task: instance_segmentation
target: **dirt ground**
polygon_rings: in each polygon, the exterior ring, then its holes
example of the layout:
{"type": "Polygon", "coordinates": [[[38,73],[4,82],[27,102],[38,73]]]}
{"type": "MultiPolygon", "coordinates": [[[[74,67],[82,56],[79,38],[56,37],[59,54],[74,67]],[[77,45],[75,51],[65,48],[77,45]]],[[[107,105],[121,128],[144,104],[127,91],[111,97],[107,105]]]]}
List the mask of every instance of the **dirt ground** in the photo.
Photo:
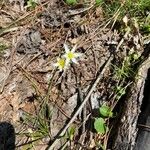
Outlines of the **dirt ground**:
{"type": "MultiPolygon", "coordinates": [[[[109,19],[105,18],[102,8],[93,6],[93,1],[87,2],[86,8],[82,3],[76,6],[69,6],[62,0],[41,0],[37,6],[33,9],[27,8],[27,1],[21,0],[0,1],[0,93],[0,122],[7,122],[11,124],[15,131],[15,141],[16,149],[21,150],[33,149],[38,150],[44,150],[57,139],[54,149],[96,149],[99,144],[97,140],[111,148],[112,144],[112,137],[116,132],[111,134],[111,131],[103,135],[97,133],[93,128],[93,121],[98,115],[97,110],[104,103],[110,106],[118,115],[123,105],[126,106],[124,103],[115,101],[117,96],[123,96],[116,94],[115,87],[120,85],[126,88],[134,83],[130,76],[122,80],[114,73],[127,56],[137,53],[139,58],[143,56],[144,46],[141,33],[135,27],[133,32],[128,33],[128,31],[123,34],[117,30],[115,16],[109,19]],[[72,63],[65,71],[61,71],[53,65],[57,62],[57,58],[65,54],[64,43],[68,45],[70,49],[77,45],[76,52],[83,54],[78,61],[78,64],[72,63]],[[78,110],[94,83],[101,73],[102,75],[101,79],[92,90],[88,100],[69,128],[72,126],[76,129],[71,140],[66,134],[62,138],[58,137],[63,129],[78,110]],[[108,66],[104,65],[111,58],[110,62],[108,66]],[[101,72],[104,67],[105,69],[104,73],[101,72]],[[108,138],[110,141],[108,144],[108,138]]],[[[113,125],[119,122],[124,114],[124,110],[121,115],[116,119],[112,118],[106,122],[110,129],[115,129],[113,125]]],[[[133,118],[140,113],[139,110],[130,108],[134,114],[133,118]]],[[[7,145],[13,143],[9,141],[7,145]]],[[[133,102],[134,106],[138,106],[133,102]]],[[[140,109],[141,102],[138,108],[140,109]]],[[[6,149],[11,150],[11,148],[6,149]]]]}

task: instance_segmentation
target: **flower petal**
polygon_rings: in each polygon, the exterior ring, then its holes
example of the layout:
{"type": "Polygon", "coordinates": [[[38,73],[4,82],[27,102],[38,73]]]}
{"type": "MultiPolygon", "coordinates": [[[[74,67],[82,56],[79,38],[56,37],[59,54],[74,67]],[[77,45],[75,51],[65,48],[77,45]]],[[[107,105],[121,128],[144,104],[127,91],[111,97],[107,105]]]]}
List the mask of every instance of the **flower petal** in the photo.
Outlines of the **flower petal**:
{"type": "Polygon", "coordinates": [[[66,58],[65,65],[66,66],[68,66],[70,62],[70,59],[66,58]]]}
{"type": "Polygon", "coordinates": [[[54,63],[53,65],[54,67],[58,67],[59,66],[58,63],[54,63]]]}
{"type": "Polygon", "coordinates": [[[72,50],[70,51],[74,53],[77,47],[77,43],[72,49],[72,50]]]}
{"type": "Polygon", "coordinates": [[[84,54],[81,53],[74,53],[75,57],[80,57],[84,54]]]}
{"type": "Polygon", "coordinates": [[[67,58],[67,54],[66,52],[63,56],[62,54],[62,58],[68,59],[67,58]]]}
{"type": "Polygon", "coordinates": [[[73,63],[78,64],[77,60],[74,58],[72,58],[72,62],[75,62],[73,63]]]}
{"type": "Polygon", "coordinates": [[[68,68],[70,64],[68,63],[66,63],[64,67],[64,70],[68,69],[68,68]]]}
{"type": "Polygon", "coordinates": [[[66,53],[68,53],[70,50],[67,44],[64,43],[64,48],[66,53]]]}
{"type": "Polygon", "coordinates": [[[62,71],[64,69],[60,67],[59,66],[59,71],[62,71]]]}

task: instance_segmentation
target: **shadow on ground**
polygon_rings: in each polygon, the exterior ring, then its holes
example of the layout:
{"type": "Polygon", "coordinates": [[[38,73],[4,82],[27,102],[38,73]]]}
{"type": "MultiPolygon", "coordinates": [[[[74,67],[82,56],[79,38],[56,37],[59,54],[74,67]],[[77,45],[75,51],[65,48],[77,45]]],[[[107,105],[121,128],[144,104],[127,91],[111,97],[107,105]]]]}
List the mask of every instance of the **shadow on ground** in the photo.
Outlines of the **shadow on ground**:
{"type": "Polygon", "coordinates": [[[0,122],[0,150],[15,150],[15,130],[13,126],[9,123],[7,122],[0,122]]]}

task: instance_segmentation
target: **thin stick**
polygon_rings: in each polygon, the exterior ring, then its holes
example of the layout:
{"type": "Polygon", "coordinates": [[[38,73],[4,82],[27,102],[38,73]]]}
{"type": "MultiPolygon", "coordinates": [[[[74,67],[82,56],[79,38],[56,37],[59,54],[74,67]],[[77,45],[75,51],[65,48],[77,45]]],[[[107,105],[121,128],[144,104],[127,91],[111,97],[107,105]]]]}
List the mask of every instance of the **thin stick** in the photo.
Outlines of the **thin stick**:
{"type": "Polygon", "coordinates": [[[61,136],[63,136],[68,128],[69,128],[70,124],[73,123],[76,118],[83,108],[86,103],[89,99],[93,91],[96,87],[103,75],[106,69],[109,65],[112,58],[111,56],[110,56],[101,72],[92,86],[90,90],[80,106],[79,107],[77,111],[75,113],[71,119],[68,123],[57,136],[51,145],[47,145],[49,146],[45,149],[48,150],[53,150],[53,149],[59,140],[61,136]]]}
{"type": "Polygon", "coordinates": [[[150,126],[141,124],[138,124],[139,127],[142,127],[150,129],[150,126]]]}

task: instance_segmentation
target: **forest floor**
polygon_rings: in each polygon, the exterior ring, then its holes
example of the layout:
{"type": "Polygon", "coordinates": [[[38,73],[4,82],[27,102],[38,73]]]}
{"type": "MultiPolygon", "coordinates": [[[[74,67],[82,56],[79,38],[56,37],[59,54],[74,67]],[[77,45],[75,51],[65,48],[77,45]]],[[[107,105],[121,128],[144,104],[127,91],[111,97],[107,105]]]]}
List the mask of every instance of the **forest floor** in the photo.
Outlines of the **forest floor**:
{"type": "Polygon", "coordinates": [[[14,145],[17,150],[71,149],[75,150],[88,149],[116,149],[119,147],[131,148],[135,145],[135,141],[137,132],[137,122],[142,102],[142,89],[149,67],[150,19],[150,0],[125,1],[121,0],[117,1],[89,0],[65,0],[0,0],[0,105],[0,149],[14,150],[14,145]],[[6,121],[12,130],[8,130],[8,133],[4,130],[6,121]]]}

